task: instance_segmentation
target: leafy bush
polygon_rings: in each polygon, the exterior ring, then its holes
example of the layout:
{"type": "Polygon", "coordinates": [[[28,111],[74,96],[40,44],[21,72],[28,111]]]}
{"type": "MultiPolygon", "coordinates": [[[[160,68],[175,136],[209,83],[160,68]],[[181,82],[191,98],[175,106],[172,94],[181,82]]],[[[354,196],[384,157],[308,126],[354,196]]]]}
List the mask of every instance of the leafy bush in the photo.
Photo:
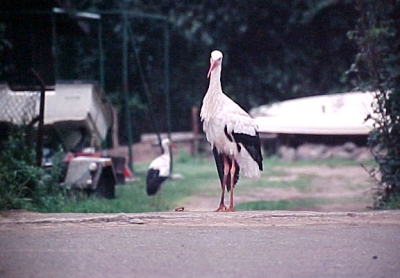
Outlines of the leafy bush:
{"type": "Polygon", "coordinates": [[[356,0],[356,8],[360,14],[356,30],[348,34],[356,41],[359,47],[359,51],[352,69],[359,77],[359,89],[373,91],[375,95],[375,102],[373,106],[375,114],[368,117],[374,120],[373,129],[369,136],[369,144],[379,169],[370,173],[378,180],[378,189],[375,196],[374,208],[400,208],[400,1],[380,1],[370,0],[364,1],[356,0]]]}
{"type": "Polygon", "coordinates": [[[64,194],[58,183],[58,178],[61,172],[61,166],[59,156],[54,159],[55,166],[48,171],[40,167],[35,166],[35,154],[27,142],[27,130],[23,127],[13,128],[8,137],[1,146],[2,150],[0,154],[0,209],[22,209],[42,211],[55,211],[63,202],[64,198],[64,194]]]}

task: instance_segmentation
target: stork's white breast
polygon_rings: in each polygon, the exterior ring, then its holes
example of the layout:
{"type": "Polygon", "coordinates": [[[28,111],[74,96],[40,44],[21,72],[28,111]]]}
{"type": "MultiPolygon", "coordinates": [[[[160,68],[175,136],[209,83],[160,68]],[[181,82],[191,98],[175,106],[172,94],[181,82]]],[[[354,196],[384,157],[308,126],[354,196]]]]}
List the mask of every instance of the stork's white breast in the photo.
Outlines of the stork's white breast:
{"type": "Polygon", "coordinates": [[[168,177],[170,173],[170,159],[169,155],[165,154],[164,154],[154,159],[156,160],[153,160],[149,167],[149,169],[157,169],[160,171],[159,175],[164,177],[168,177]]]}

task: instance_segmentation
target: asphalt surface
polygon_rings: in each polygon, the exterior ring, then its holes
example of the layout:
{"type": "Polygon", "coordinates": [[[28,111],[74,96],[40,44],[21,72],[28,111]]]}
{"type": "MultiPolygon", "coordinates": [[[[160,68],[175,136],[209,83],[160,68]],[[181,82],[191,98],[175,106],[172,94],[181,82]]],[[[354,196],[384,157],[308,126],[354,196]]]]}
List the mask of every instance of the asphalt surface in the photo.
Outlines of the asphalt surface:
{"type": "Polygon", "coordinates": [[[181,212],[130,214],[46,214],[22,213],[0,214],[0,277],[271,277],[400,277],[400,211],[383,211],[382,212],[348,213],[270,212],[201,213],[181,212]]]}

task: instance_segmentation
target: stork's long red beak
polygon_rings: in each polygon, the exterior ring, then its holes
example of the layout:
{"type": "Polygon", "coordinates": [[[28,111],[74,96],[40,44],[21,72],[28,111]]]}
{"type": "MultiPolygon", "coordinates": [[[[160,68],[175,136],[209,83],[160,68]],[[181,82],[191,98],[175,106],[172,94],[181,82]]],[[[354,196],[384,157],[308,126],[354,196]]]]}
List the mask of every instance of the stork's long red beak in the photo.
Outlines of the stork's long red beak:
{"type": "Polygon", "coordinates": [[[209,78],[212,71],[215,67],[217,65],[217,61],[213,60],[212,60],[210,64],[210,66],[207,76],[207,78],[209,78]]]}
{"type": "Polygon", "coordinates": [[[177,145],[175,144],[176,143],[170,142],[169,146],[174,149],[178,148],[177,147],[177,145]]]}

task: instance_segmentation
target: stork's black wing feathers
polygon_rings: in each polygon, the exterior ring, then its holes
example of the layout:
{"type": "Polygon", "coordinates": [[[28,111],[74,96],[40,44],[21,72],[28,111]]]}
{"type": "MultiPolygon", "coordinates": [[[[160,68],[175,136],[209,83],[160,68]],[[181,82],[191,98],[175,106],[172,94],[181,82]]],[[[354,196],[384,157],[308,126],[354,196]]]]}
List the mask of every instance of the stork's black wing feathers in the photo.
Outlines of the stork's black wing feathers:
{"type": "Polygon", "coordinates": [[[159,172],[161,172],[157,169],[149,169],[147,173],[146,182],[146,191],[148,195],[155,195],[158,191],[160,189],[161,185],[167,178],[168,177],[163,177],[159,175],[159,172]]]}
{"type": "Polygon", "coordinates": [[[232,132],[232,135],[235,140],[235,142],[240,143],[244,144],[243,145],[250,155],[257,163],[261,172],[263,169],[262,160],[263,160],[261,152],[260,140],[258,131],[257,133],[256,131],[256,135],[252,136],[247,134],[242,133],[238,133],[232,132]]]}
{"type": "MultiPolygon", "coordinates": [[[[232,161],[230,157],[225,155],[225,154],[218,153],[218,152],[215,146],[213,150],[215,161],[217,167],[217,171],[220,179],[221,184],[223,181],[223,156],[226,156],[230,166],[232,165],[232,161]]],[[[235,186],[239,180],[239,176],[240,168],[236,161],[234,161],[235,165],[234,183],[232,184],[235,186]]],[[[230,191],[230,184],[231,184],[230,180],[231,178],[229,174],[227,176],[227,180],[225,185],[228,191],[230,191]]]]}

